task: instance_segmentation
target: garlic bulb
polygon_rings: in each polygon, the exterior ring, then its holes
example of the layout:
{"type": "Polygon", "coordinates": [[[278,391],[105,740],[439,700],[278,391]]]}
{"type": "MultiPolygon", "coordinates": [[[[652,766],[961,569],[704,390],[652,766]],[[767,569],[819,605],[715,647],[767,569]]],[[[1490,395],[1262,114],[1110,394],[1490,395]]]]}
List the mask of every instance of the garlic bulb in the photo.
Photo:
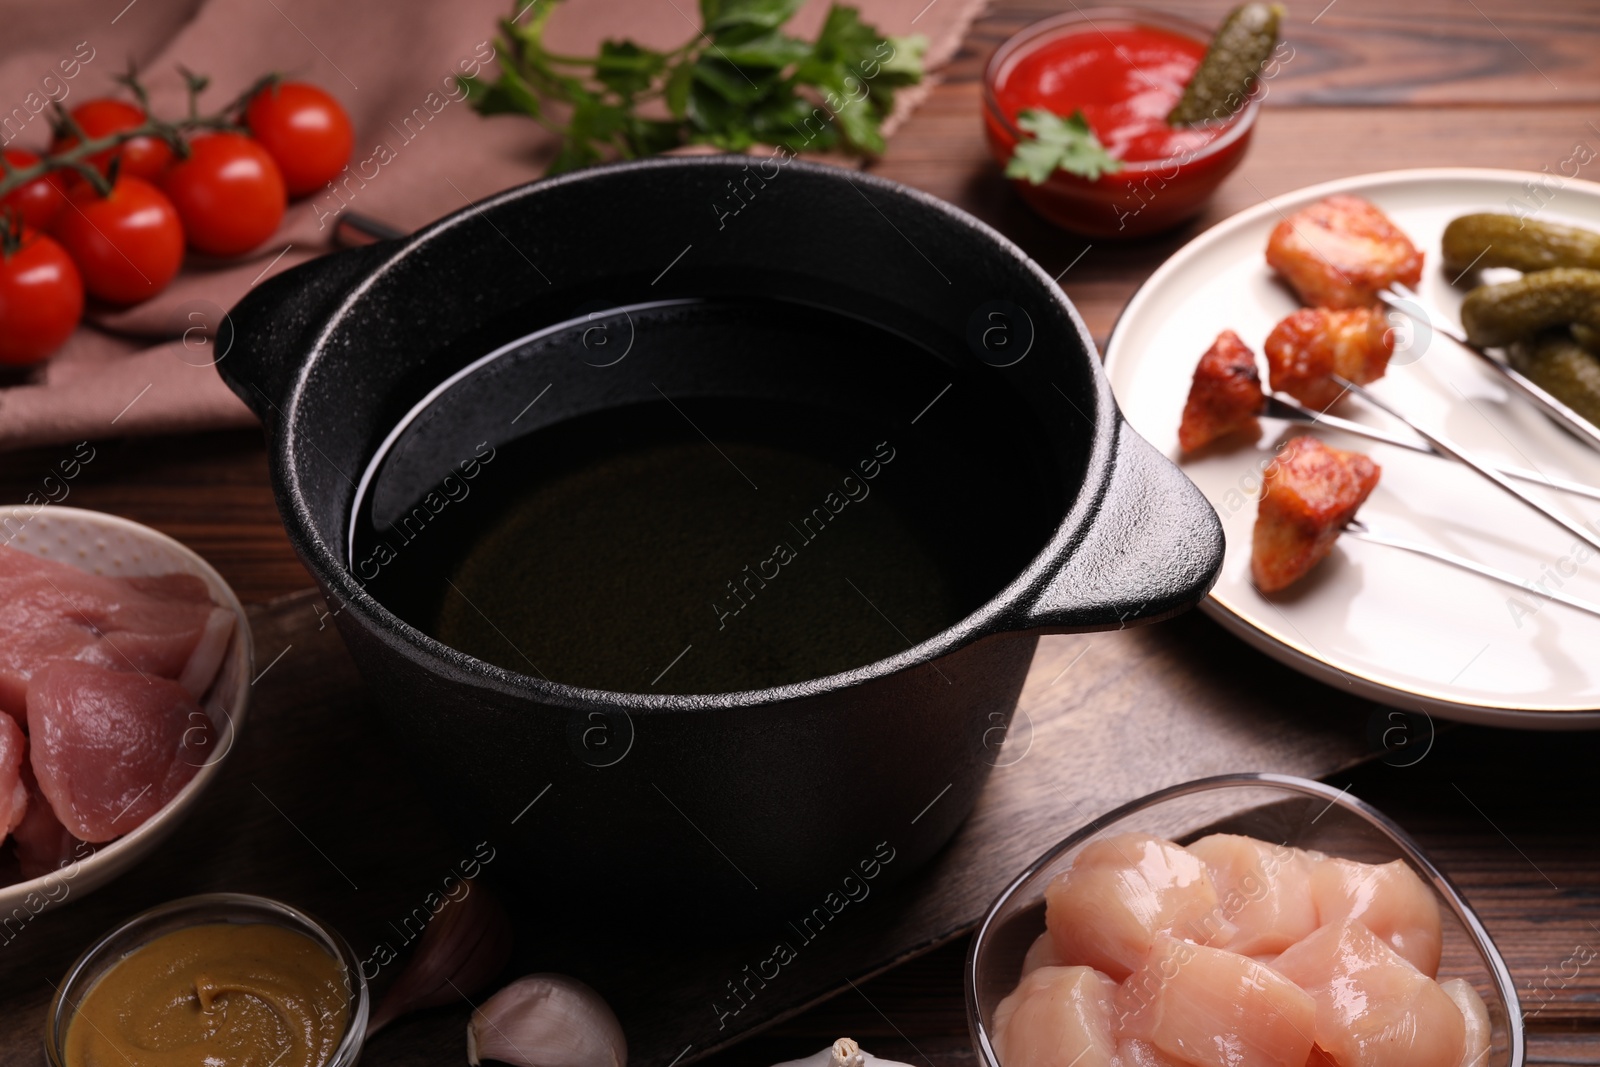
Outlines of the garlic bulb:
{"type": "Polygon", "coordinates": [[[833,1045],[811,1056],[778,1064],[773,1067],[909,1067],[905,1064],[882,1059],[864,1051],[854,1039],[844,1037],[835,1041],[833,1045]]]}
{"type": "Polygon", "coordinates": [[[557,974],[532,974],[509,984],[473,1012],[468,1028],[468,1060],[474,1067],[486,1058],[522,1067],[625,1067],[627,1056],[626,1038],[616,1015],[596,991],[576,979],[557,974]]]}

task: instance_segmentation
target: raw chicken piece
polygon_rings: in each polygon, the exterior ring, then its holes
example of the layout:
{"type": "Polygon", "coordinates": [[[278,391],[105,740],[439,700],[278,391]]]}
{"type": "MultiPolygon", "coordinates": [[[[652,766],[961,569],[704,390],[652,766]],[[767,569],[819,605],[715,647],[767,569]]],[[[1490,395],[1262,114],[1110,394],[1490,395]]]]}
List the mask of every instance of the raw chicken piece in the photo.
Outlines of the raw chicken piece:
{"type": "Polygon", "coordinates": [[[1121,1067],[1186,1067],[1178,1061],[1171,1059],[1149,1042],[1139,1039],[1125,1039],[1119,1043],[1118,1052],[1121,1067]]]}
{"type": "Polygon", "coordinates": [[[1252,575],[1257,588],[1268,593],[1279,591],[1297,581],[1330,553],[1343,527],[1351,519],[1379,482],[1381,469],[1365,455],[1329,448],[1314,437],[1302,436],[1287,442],[1265,472],[1252,543],[1252,575]]]}
{"type": "Polygon", "coordinates": [[[25,761],[22,767],[22,776],[29,798],[27,811],[22,821],[12,830],[12,839],[23,879],[33,879],[58,870],[78,856],[89,854],[93,850],[71,836],[56,816],[48,801],[40,791],[30,763],[25,761]]]}
{"type": "Polygon", "coordinates": [[[1223,915],[1238,929],[1230,939],[1212,944],[1248,956],[1275,955],[1312,933],[1320,923],[1311,890],[1314,861],[1303,851],[1240,835],[1214,834],[1185,846],[1207,865],[1220,898],[1223,915]]]}
{"type": "Polygon", "coordinates": [[[1440,983],[1440,987],[1462,1012],[1465,1023],[1465,1047],[1459,1067],[1484,1067],[1490,1049],[1492,1026],[1485,1003],[1470,983],[1463,979],[1457,978],[1440,983]]]}
{"type": "Polygon", "coordinates": [[[1046,966],[1061,966],[1065,964],[1060,957],[1050,933],[1047,929],[1034,941],[1025,955],[1022,965],[1021,973],[1024,977],[1033,971],[1046,966]]]}
{"type": "Polygon", "coordinates": [[[1086,966],[1062,967],[1049,966],[1033,971],[998,1005],[995,1015],[995,1049],[1003,1067],[1118,1067],[1112,1013],[1116,984],[1104,975],[1086,966]]]}
{"type": "Polygon", "coordinates": [[[1319,1047],[1313,1047],[1312,1051],[1306,1062],[1305,1067],[1338,1067],[1340,1066],[1319,1047]]]}
{"type": "Polygon", "coordinates": [[[1312,891],[1322,925],[1355,918],[1430,978],[1437,974],[1441,954],[1442,934],[1438,902],[1432,890],[1401,859],[1379,866],[1343,859],[1329,859],[1318,865],[1312,878],[1312,891]]]}
{"type": "Polygon", "coordinates": [[[1274,969],[1306,991],[1316,1003],[1315,1039],[1340,1067],[1459,1067],[1465,1045],[1465,1025],[1461,1011],[1442,989],[1358,920],[1329,923],[1285,952],[1277,960],[1274,969]]]}
{"type": "Polygon", "coordinates": [[[1313,409],[1325,409],[1343,396],[1344,388],[1332,380],[1334,374],[1357,384],[1365,384],[1383,377],[1395,345],[1394,333],[1381,309],[1367,308],[1340,310],[1306,308],[1289,315],[1275,326],[1264,344],[1272,390],[1285,392],[1313,409]]]}
{"type": "Polygon", "coordinates": [[[1195,1067],[1302,1067],[1311,1051],[1317,1007],[1311,996],[1275,971],[1236,953],[1160,937],[1146,962],[1118,989],[1117,1000],[1122,1036],[1145,1040],[1170,1057],[1195,1067]]]}
{"type": "Polygon", "coordinates": [[[1377,303],[1376,293],[1396,280],[1415,288],[1421,277],[1423,256],[1383,212],[1366,200],[1347,195],[1335,195],[1313,204],[1279,223],[1271,234],[1266,251],[1267,262],[1284,276],[1307,305],[1335,308],[1371,306],[1377,303]]]}
{"type": "Polygon", "coordinates": [[[211,721],[182,687],[170,680],[105,669],[89,664],[67,661],[54,664],[33,678],[27,696],[32,765],[42,792],[66,829],[81,840],[101,843],[131,831],[166,804],[187,783],[212,750],[211,721]]]}
{"type": "Polygon", "coordinates": [[[1180,448],[1185,452],[1191,452],[1225,436],[1239,434],[1253,441],[1260,436],[1259,416],[1265,405],[1255,355],[1232,330],[1224,330],[1202,356],[1195,370],[1178,432],[1180,448]]]}
{"type": "Polygon", "coordinates": [[[1174,843],[1145,834],[1129,833],[1094,841],[1081,851],[1068,871],[1054,878],[1046,890],[1046,922],[1062,961],[1092,966],[1120,981],[1141,964],[1159,934],[1171,934],[1203,941],[1231,931],[1218,912],[1218,895],[1204,864],[1195,856],[1174,843]]]}
{"type": "Polygon", "coordinates": [[[0,715],[0,845],[25,817],[29,801],[28,791],[22,777],[27,751],[27,740],[18,724],[8,716],[0,715]]]}

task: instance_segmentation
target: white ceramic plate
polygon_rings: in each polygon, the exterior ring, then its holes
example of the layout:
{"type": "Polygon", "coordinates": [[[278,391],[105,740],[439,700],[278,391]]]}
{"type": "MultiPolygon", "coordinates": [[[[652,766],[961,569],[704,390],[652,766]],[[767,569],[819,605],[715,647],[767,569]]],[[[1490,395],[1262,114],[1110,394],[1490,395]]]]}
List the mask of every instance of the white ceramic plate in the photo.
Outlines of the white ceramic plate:
{"type": "Polygon", "coordinates": [[[177,795],[136,829],[49,875],[0,887],[0,915],[29,917],[97,889],[122,874],[156,848],[197,804],[232,749],[246,713],[253,667],[251,631],[244,609],[229,586],[205,560],[172,538],[129,520],[97,512],[67,507],[18,505],[0,507],[0,529],[10,547],[107,576],[137,576],[179,572],[197,575],[205,582],[215,603],[235,613],[236,626],[217,678],[202,704],[216,728],[216,750],[177,795]]]}
{"type": "MultiPolygon", "coordinates": [[[[1266,419],[1260,443],[1180,463],[1221,515],[1228,543],[1222,575],[1203,609],[1249,643],[1305,673],[1382,703],[1472,722],[1547,729],[1600,728],[1600,619],[1507,585],[1402,551],[1345,538],[1313,573],[1285,593],[1266,598],[1251,584],[1249,559],[1260,471],[1285,437],[1308,431],[1302,426],[1266,419]]],[[[1130,301],[1109,340],[1105,363],[1116,397],[1134,428],[1176,460],[1177,430],[1195,363],[1219,332],[1229,327],[1258,352],[1271,328],[1300,304],[1263,259],[1268,235],[1281,218],[1332,193],[1358,194],[1383,209],[1426,255],[1421,295],[1454,322],[1466,288],[1454,289],[1439,265],[1439,242],[1445,224],[1462,213],[1537,207],[1525,184],[1540,181],[1548,198],[1536,217],[1600,229],[1600,184],[1508,171],[1433,168],[1368,175],[1309,187],[1240,213],[1199,236],[1160,267],[1130,301]]],[[[1374,531],[1450,552],[1600,603],[1600,554],[1460,465],[1318,428],[1314,433],[1333,446],[1365,452],[1382,466],[1382,481],[1359,515],[1374,531]]],[[[1421,425],[1436,429],[1485,460],[1600,486],[1600,454],[1575,441],[1446,338],[1398,354],[1386,377],[1371,388],[1421,425]]],[[[1600,503],[1532,487],[1532,492],[1579,521],[1600,523],[1600,503]]],[[[1405,428],[1350,396],[1336,412],[1402,434],[1405,428]]]]}

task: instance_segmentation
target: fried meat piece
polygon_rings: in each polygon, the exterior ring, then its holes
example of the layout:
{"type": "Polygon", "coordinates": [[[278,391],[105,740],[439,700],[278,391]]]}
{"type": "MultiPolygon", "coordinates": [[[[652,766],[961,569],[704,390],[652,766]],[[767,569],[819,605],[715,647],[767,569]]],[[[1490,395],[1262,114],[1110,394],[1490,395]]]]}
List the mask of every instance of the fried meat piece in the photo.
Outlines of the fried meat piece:
{"type": "Polygon", "coordinates": [[[1284,275],[1306,304],[1334,309],[1376,305],[1376,293],[1396,280],[1415,287],[1420,279],[1424,256],[1379,208],[1358,197],[1336,194],[1314,204],[1279,223],[1270,236],[1265,256],[1270,266],[1284,275]]]}
{"type": "Polygon", "coordinates": [[[1377,485],[1382,470],[1366,455],[1329,448],[1314,437],[1300,436],[1288,442],[1266,470],[1253,534],[1252,575],[1259,590],[1269,593],[1282,590],[1305,575],[1330,552],[1341,531],[1377,485]]]}
{"type": "Polygon", "coordinates": [[[1344,390],[1331,379],[1334,374],[1360,385],[1382,378],[1394,349],[1394,333],[1380,308],[1355,308],[1344,310],[1304,308],[1286,317],[1271,331],[1264,344],[1272,390],[1284,392],[1319,411],[1340,398],[1344,390]]]}
{"type": "Polygon", "coordinates": [[[1259,416],[1265,403],[1254,354],[1232,330],[1224,330],[1201,358],[1196,368],[1179,429],[1179,443],[1183,452],[1191,452],[1225,436],[1242,433],[1254,441],[1260,434],[1259,416]]]}

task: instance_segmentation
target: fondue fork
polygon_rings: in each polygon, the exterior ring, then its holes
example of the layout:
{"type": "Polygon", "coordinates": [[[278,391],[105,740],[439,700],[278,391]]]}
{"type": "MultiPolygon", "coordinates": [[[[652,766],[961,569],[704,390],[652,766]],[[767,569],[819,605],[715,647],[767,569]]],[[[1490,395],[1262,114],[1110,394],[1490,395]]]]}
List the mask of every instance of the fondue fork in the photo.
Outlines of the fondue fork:
{"type": "Polygon", "coordinates": [[[1392,282],[1387,290],[1380,290],[1376,294],[1384,303],[1416,320],[1419,312],[1422,324],[1452,341],[1475,356],[1494,371],[1516,391],[1533,403],[1585,444],[1600,452],[1600,428],[1591,423],[1553,395],[1516,370],[1469,341],[1460,327],[1451,324],[1418,294],[1400,282],[1392,282]]]}
{"type": "MultiPolygon", "coordinates": [[[[1427,443],[1391,433],[1334,415],[1313,410],[1282,394],[1268,393],[1264,415],[1272,418],[1320,426],[1423,454],[1448,458],[1427,443]]],[[[1506,477],[1600,501],[1600,488],[1569,480],[1552,478],[1528,469],[1502,466],[1493,468],[1506,477]]]]}
{"type": "Polygon", "coordinates": [[[1600,616],[1600,605],[1556,591],[1533,587],[1515,575],[1462,557],[1417,543],[1393,538],[1373,530],[1362,520],[1352,519],[1343,527],[1342,534],[1367,542],[1426,557],[1473,573],[1595,616],[1600,616]]]}
{"type": "Polygon", "coordinates": [[[1396,409],[1367,389],[1336,374],[1332,379],[1343,388],[1373,406],[1404,423],[1431,446],[1433,450],[1466,466],[1585,543],[1600,550],[1600,533],[1551,509],[1521,489],[1497,470],[1467,453],[1446,438],[1426,430],[1399,413],[1396,409]]]}

